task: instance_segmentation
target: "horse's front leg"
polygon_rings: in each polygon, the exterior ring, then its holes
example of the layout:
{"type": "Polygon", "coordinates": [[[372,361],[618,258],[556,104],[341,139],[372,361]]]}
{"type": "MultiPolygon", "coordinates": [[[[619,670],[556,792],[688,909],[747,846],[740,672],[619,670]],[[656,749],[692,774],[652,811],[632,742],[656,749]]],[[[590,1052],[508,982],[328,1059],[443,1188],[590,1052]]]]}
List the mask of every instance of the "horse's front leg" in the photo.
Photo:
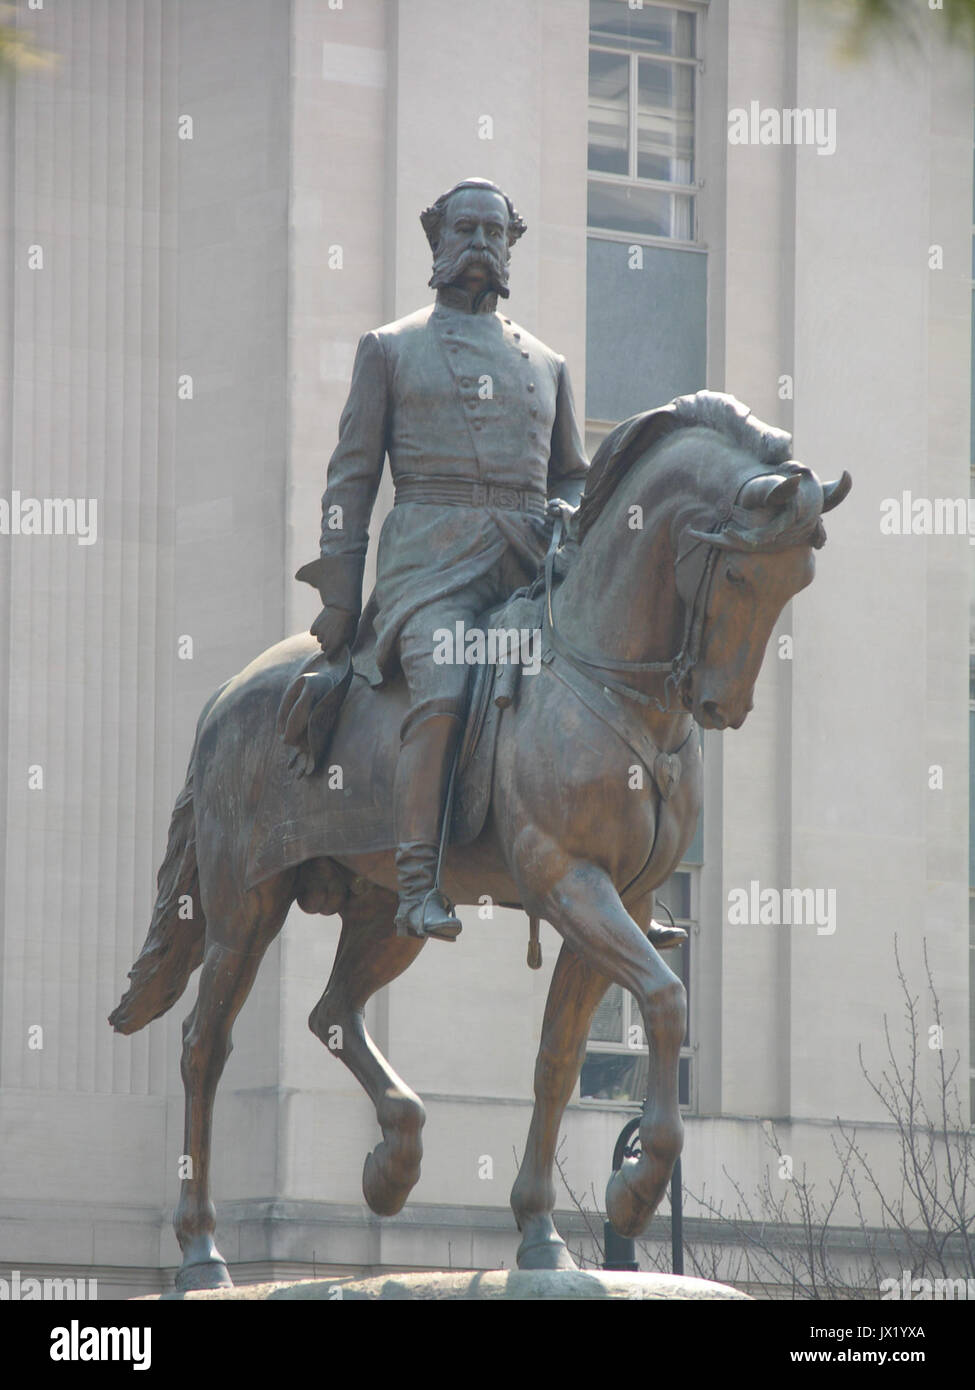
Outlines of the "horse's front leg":
{"type": "Polygon", "coordinates": [[[593,1014],[611,982],[608,976],[596,971],[568,946],[563,944],[549,989],[534,1077],[535,1103],[523,1160],[511,1196],[511,1204],[522,1238],[516,1261],[521,1269],[576,1268],[552,1220],[556,1197],[553,1170],[561,1119],[580,1071],[593,1014]]]}
{"type": "Polygon", "coordinates": [[[640,1127],[641,1155],[613,1174],[607,1190],[607,1213],[615,1229],[623,1236],[636,1236],[644,1230],[664,1194],[684,1139],[678,1099],[679,1053],[686,1026],[686,991],[678,978],[668,967],[626,910],[608,875],[594,864],[575,861],[536,901],[533,908],[557,928],[569,948],[592,970],[623,986],[633,995],[640,1009],[649,1046],[649,1085],[640,1127]]]}

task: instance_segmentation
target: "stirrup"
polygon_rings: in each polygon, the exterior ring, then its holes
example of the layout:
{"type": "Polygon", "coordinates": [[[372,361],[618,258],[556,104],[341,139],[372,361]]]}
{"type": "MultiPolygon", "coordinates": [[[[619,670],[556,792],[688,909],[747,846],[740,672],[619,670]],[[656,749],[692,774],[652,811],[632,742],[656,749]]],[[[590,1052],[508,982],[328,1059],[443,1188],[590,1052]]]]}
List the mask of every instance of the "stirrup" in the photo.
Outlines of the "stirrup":
{"type": "Polygon", "coordinates": [[[661,901],[657,904],[665,911],[669,920],[669,925],[665,925],[652,918],[646,934],[651,945],[658,951],[670,949],[683,945],[688,939],[688,933],[684,928],[677,926],[672,912],[666,904],[661,901]]]}
{"type": "Polygon", "coordinates": [[[418,901],[406,904],[402,899],[393,925],[398,932],[423,939],[429,937],[449,941],[455,941],[463,927],[454,914],[453,906],[438,887],[433,887],[418,901]],[[427,923],[428,910],[432,907],[431,922],[427,923]]]}

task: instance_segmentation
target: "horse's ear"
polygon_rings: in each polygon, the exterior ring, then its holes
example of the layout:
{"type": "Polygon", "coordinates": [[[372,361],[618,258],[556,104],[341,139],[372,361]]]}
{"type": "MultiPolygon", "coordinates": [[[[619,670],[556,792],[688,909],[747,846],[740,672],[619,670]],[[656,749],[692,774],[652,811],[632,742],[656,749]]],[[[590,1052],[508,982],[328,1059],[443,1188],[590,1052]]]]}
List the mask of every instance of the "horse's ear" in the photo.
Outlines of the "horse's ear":
{"type": "Polygon", "coordinates": [[[852,484],[852,477],[848,471],[844,470],[839,479],[834,482],[823,484],[823,490],[824,498],[822,508],[823,513],[830,511],[842,502],[851,490],[852,484]]]}
{"type": "Polygon", "coordinates": [[[766,508],[772,510],[781,509],[794,497],[800,486],[802,479],[800,474],[796,473],[788,476],[773,474],[751,478],[743,488],[737,504],[744,508],[766,508]]]}

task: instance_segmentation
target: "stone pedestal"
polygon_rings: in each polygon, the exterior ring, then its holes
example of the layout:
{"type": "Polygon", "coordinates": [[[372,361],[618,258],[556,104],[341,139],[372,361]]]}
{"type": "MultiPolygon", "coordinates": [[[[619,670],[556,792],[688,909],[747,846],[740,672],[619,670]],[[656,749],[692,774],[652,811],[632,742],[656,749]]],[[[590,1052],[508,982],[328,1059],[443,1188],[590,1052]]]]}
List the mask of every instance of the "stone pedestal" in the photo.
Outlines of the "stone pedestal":
{"type": "Polygon", "coordinates": [[[751,1301],[749,1296],[729,1286],[701,1279],[665,1274],[606,1272],[595,1270],[543,1271],[489,1271],[396,1273],[365,1278],[324,1279],[259,1284],[219,1290],[163,1295],[163,1299],[184,1299],[194,1301],[294,1301],[529,1300],[536,1301],[619,1300],[660,1300],[683,1301],[734,1300],[751,1301]]]}

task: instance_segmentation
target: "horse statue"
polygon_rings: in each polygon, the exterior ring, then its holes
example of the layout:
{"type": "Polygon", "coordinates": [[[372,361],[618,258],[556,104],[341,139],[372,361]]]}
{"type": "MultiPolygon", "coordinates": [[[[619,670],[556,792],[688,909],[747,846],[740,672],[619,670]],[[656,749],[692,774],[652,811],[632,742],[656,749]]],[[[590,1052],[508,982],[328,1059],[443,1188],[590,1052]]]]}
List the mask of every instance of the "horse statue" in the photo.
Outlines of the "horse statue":
{"type": "MultiPolygon", "coordinates": [[[[483,894],[549,922],[563,939],[549,990],[534,1078],[535,1106],[511,1204],[521,1236],[518,1267],[551,1270],[576,1267],[554,1223],[554,1160],[560,1122],[579,1073],[592,1016],[611,983],[629,990],[640,1010],[649,1047],[649,1080],[639,1131],[640,1152],[612,1175],[606,1194],[607,1215],[622,1236],[642,1233],[660,1201],[683,1145],[677,1068],[687,1009],[684,987],[651,943],[654,893],[679,864],[696,828],[703,790],[698,729],[740,728],[749,711],[768,639],[784,605],[814,578],[814,552],[826,539],[821,516],[847,496],[850,474],[824,486],[811,469],[792,460],[790,435],[761,423],[733,396],[701,391],[623,422],[601,443],[568,537],[528,597],[542,632],[542,659],[503,702],[472,692],[469,726],[477,724],[442,865],[444,887],[456,903],[477,903],[483,894]]],[[[183,1181],[173,1223],[184,1258],[175,1283],[182,1290],[225,1286],[232,1281],[214,1242],[215,1210],[208,1191],[212,1108],[235,1022],[266,951],[295,901],[306,911],[341,915],[342,930],[330,979],[308,1022],[323,1043],[341,1037],[336,1053],[371,1097],[383,1138],[366,1158],[361,1186],[368,1206],[380,1216],[398,1213],[419,1176],[424,1106],[373,1043],[362,1021],[365,1001],[408,968],[426,942],[393,932],[396,878],[388,807],[405,692],[353,681],[331,740],[328,775],[297,776],[275,725],[283,695],[316,647],[302,634],[270,648],[211,697],[200,716],[185,787],[176,801],[149,934],[110,1023],[130,1034],[170,1009],[201,962],[197,1001],[183,1025],[182,1072],[186,1098],[184,1150],[194,1161],[183,1181]],[[189,894],[193,915],[177,910],[189,894]]]]}

